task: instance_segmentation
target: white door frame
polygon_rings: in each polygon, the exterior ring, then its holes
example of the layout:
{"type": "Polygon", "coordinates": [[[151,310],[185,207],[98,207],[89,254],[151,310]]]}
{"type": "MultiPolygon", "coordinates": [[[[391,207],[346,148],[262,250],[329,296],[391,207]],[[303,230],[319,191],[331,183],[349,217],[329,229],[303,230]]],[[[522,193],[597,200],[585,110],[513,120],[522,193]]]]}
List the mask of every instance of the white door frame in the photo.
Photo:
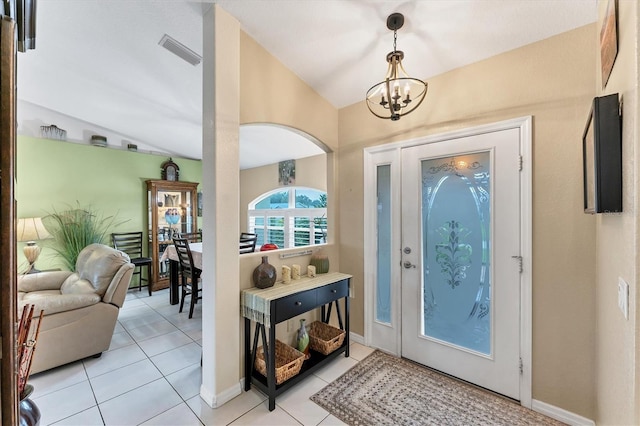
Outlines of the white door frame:
{"type": "MultiPolygon", "coordinates": [[[[522,362],[522,371],[520,383],[520,404],[531,409],[532,393],[532,216],[532,116],[526,116],[489,124],[364,149],[364,290],[365,344],[371,346],[374,326],[376,269],[377,252],[376,241],[376,165],[390,163],[378,160],[383,157],[395,159],[397,173],[391,172],[392,186],[399,185],[400,168],[400,152],[402,148],[445,141],[458,138],[515,128],[519,130],[520,136],[521,170],[520,189],[521,224],[520,233],[522,263],[520,308],[520,355],[522,362]]],[[[399,197],[392,197],[392,217],[398,218],[392,226],[393,261],[392,280],[396,285],[392,290],[392,319],[401,315],[401,297],[396,297],[400,292],[400,262],[401,238],[399,230],[400,207],[399,197]]],[[[396,321],[395,351],[386,349],[396,355],[401,354],[401,331],[399,323],[396,321]]]]}

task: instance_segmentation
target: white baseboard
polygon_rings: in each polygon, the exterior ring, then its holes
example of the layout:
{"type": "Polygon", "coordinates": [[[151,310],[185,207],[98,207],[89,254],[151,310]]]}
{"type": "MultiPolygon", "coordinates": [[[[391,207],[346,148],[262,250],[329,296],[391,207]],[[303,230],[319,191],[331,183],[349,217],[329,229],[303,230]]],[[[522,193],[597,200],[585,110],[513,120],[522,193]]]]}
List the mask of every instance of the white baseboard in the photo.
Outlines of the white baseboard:
{"type": "Polygon", "coordinates": [[[351,332],[349,334],[350,343],[358,343],[364,345],[365,345],[365,341],[364,337],[358,334],[351,332]]]}
{"type": "Polygon", "coordinates": [[[533,399],[531,408],[535,411],[562,422],[566,423],[573,426],[595,426],[595,422],[592,420],[544,402],[533,399]]]}
{"type": "Polygon", "coordinates": [[[225,403],[229,401],[242,393],[243,385],[243,378],[239,383],[221,392],[216,395],[209,391],[210,390],[201,385],[200,392],[200,397],[212,408],[217,408],[221,406],[225,403]]]}

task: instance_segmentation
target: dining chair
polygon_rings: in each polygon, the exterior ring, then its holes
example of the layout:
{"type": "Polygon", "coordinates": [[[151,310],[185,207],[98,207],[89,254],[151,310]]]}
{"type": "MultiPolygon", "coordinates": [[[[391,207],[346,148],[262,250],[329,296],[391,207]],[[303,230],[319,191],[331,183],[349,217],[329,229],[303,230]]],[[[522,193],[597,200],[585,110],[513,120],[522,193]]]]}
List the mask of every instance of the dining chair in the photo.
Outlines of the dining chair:
{"type": "Polygon", "coordinates": [[[239,243],[239,253],[241,254],[254,252],[255,250],[257,239],[257,235],[253,233],[246,233],[242,232],[240,236],[239,243]]]}
{"type": "Polygon", "coordinates": [[[185,298],[187,295],[191,295],[189,314],[189,318],[192,318],[195,305],[198,299],[201,299],[200,292],[199,283],[201,275],[201,269],[194,267],[192,254],[190,249],[188,240],[183,238],[174,238],[173,242],[176,249],[180,267],[179,272],[182,288],[179,312],[182,312],[185,298]]]}
{"type": "Polygon", "coordinates": [[[200,242],[202,242],[202,231],[197,231],[199,232],[185,233],[180,233],[178,238],[182,238],[188,240],[189,243],[200,242]]]}
{"type": "Polygon", "coordinates": [[[147,282],[148,292],[150,297],[152,294],[152,288],[153,282],[152,267],[153,259],[150,257],[143,257],[143,232],[129,232],[127,233],[112,233],[111,236],[114,248],[127,254],[130,258],[131,263],[135,266],[133,275],[138,275],[138,290],[141,291],[142,283],[143,280],[147,282]],[[147,265],[147,278],[143,278],[142,273],[142,267],[147,265]]]}

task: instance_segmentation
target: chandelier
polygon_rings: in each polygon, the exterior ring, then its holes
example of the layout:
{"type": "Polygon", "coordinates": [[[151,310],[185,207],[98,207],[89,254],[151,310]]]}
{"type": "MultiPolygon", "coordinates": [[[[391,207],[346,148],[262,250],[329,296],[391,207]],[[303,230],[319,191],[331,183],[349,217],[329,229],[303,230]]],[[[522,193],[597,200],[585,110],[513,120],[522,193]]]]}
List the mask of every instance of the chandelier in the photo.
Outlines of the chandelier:
{"type": "Polygon", "coordinates": [[[366,102],[369,109],[374,115],[380,118],[395,121],[415,110],[422,102],[426,95],[428,84],[416,78],[409,77],[403,67],[404,52],[396,49],[397,37],[397,30],[404,25],[404,16],[399,13],[393,13],[387,19],[387,28],[394,31],[393,51],[387,55],[388,69],[384,81],[376,84],[367,91],[366,102]]]}

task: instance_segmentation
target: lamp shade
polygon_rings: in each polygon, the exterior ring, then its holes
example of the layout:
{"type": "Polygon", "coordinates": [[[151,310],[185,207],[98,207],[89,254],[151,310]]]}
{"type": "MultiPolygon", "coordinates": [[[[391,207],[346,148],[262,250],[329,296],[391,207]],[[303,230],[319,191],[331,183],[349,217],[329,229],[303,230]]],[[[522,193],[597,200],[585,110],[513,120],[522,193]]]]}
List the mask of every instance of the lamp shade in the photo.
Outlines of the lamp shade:
{"type": "Polygon", "coordinates": [[[25,242],[48,239],[48,238],[52,238],[51,234],[47,231],[40,217],[35,218],[22,218],[18,219],[16,236],[17,234],[17,241],[21,242],[25,242]]]}

